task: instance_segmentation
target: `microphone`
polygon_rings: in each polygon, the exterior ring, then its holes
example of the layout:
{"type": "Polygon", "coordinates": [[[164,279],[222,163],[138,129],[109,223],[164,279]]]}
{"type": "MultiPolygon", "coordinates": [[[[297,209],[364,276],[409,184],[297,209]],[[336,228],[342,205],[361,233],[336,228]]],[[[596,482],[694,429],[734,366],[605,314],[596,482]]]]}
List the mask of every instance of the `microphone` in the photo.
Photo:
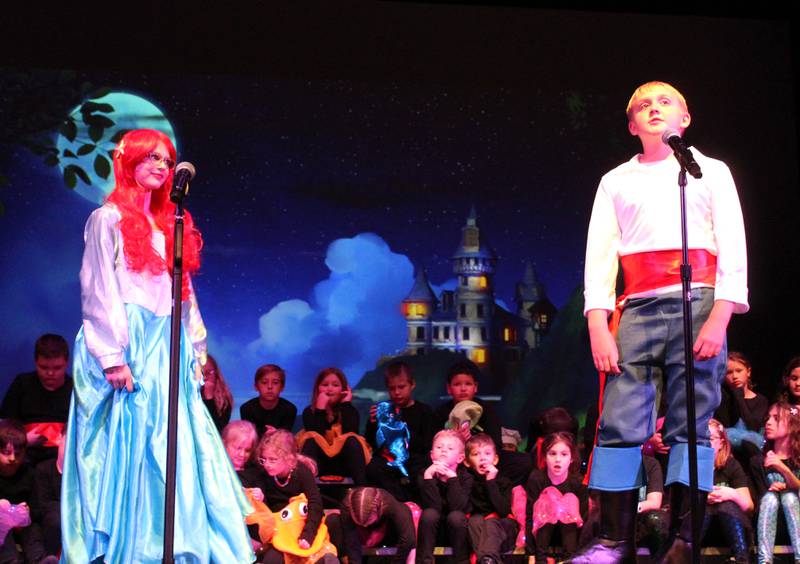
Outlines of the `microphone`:
{"type": "Polygon", "coordinates": [[[699,165],[695,160],[691,151],[684,142],[678,131],[671,129],[666,129],[662,136],[662,142],[672,148],[675,156],[682,168],[684,169],[695,178],[702,178],[702,173],[699,165]]]}
{"type": "Polygon", "coordinates": [[[195,167],[190,163],[185,161],[178,164],[176,167],[173,179],[173,185],[169,196],[171,201],[176,204],[181,202],[188,192],[188,184],[194,177],[196,173],[195,167]]]}

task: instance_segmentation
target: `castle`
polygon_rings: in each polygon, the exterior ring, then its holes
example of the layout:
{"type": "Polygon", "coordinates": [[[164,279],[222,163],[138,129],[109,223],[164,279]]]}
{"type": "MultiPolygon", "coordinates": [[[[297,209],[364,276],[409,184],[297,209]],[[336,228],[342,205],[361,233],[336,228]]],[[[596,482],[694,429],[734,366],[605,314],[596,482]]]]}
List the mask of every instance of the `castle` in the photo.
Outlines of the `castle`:
{"type": "Polygon", "coordinates": [[[494,276],[497,264],[497,255],[482,238],[473,206],[462,230],[460,244],[452,258],[454,273],[458,276],[456,290],[444,290],[438,298],[431,289],[424,270],[418,269],[413,287],[402,303],[403,313],[407,321],[408,335],[406,353],[420,355],[435,349],[445,349],[463,354],[481,367],[519,362],[528,351],[537,347],[548,332],[557,310],[546,297],[543,286],[537,281],[532,264],[527,262],[522,280],[517,284],[515,296],[516,312],[512,313],[494,301],[494,276]]]}

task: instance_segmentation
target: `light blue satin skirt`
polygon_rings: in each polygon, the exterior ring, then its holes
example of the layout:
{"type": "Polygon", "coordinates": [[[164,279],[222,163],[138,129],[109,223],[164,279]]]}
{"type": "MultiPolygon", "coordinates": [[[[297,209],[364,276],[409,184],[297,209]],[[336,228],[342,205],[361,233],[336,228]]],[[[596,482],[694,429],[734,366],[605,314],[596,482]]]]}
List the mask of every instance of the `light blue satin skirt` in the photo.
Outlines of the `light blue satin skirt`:
{"type": "MultiPolygon", "coordinates": [[[[74,350],[74,392],[70,410],[64,461],[61,498],[63,562],[82,564],[96,561],[110,563],[157,563],[162,561],[163,545],[168,396],[170,316],[158,317],[142,307],[127,304],[130,344],[125,354],[135,380],[135,391],[115,390],[106,382],[102,369],[86,348],[82,329],[78,334],[74,350]]],[[[174,550],[176,563],[249,563],[255,560],[243,518],[251,509],[200,394],[199,383],[194,377],[194,358],[191,344],[182,330],[174,550]]]]}

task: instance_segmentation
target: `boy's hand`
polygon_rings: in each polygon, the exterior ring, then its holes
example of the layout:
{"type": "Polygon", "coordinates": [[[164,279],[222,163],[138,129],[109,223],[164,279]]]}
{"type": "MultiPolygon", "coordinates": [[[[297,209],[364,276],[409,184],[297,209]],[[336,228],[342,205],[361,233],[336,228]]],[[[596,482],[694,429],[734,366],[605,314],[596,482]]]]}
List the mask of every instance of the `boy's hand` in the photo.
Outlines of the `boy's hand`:
{"type": "Polygon", "coordinates": [[[734,303],[724,300],[716,300],[708,318],[701,328],[693,347],[695,359],[700,361],[707,360],[716,356],[719,354],[725,342],[726,330],[731,316],[733,312],[734,303]]]}
{"type": "Polygon", "coordinates": [[[439,468],[438,474],[440,478],[448,479],[456,477],[457,475],[456,471],[452,469],[445,464],[437,463],[439,468]]]}
{"type": "Polygon", "coordinates": [[[276,429],[274,426],[267,424],[266,423],[264,427],[265,433],[271,433],[275,431],[276,429]]]}
{"type": "Polygon", "coordinates": [[[587,312],[587,319],[589,331],[592,354],[595,367],[598,371],[607,373],[618,374],[621,372],[618,365],[619,357],[617,346],[615,340],[608,327],[607,314],[606,310],[596,309],[587,312]]]}
{"type": "Polygon", "coordinates": [[[125,364],[120,366],[111,367],[104,370],[106,379],[112,387],[116,390],[122,389],[124,387],[129,392],[133,392],[133,381],[132,374],[128,365],[125,364]]]}
{"type": "Polygon", "coordinates": [[[485,467],[486,473],[486,480],[493,480],[497,477],[498,473],[498,468],[494,465],[490,464],[485,467]]]}
{"type": "Polygon", "coordinates": [[[470,425],[469,421],[462,422],[457,430],[462,437],[465,442],[469,440],[472,436],[470,425]]]}
{"type": "Polygon", "coordinates": [[[436,463],[434,463],[428,467],[424,472],[424,476],[423,474],[424,479],[432,479],[437,475],[438,471],[438,469],[436,463]]]}
{"type": "Polygon", "coordinates": [[[371,423],[376,423],[377,419],[377,405],[371,405],[370,407],[369,420],[371,423]]]}

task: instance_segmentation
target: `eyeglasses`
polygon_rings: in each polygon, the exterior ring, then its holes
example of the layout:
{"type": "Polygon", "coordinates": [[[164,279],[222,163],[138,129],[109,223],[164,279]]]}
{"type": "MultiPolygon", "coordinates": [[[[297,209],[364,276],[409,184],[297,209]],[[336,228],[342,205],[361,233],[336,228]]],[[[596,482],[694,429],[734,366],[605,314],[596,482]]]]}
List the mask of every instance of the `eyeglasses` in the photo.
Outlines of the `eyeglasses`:
{"type": "Polygon", "coordinates": [[[175,167],[175,161],[168,157],[162,155],[156,152],[151,152],[145,156],[145,160],[149,161],[152,165],[158,165],[162,163],[170,170],[175,167]]]}

